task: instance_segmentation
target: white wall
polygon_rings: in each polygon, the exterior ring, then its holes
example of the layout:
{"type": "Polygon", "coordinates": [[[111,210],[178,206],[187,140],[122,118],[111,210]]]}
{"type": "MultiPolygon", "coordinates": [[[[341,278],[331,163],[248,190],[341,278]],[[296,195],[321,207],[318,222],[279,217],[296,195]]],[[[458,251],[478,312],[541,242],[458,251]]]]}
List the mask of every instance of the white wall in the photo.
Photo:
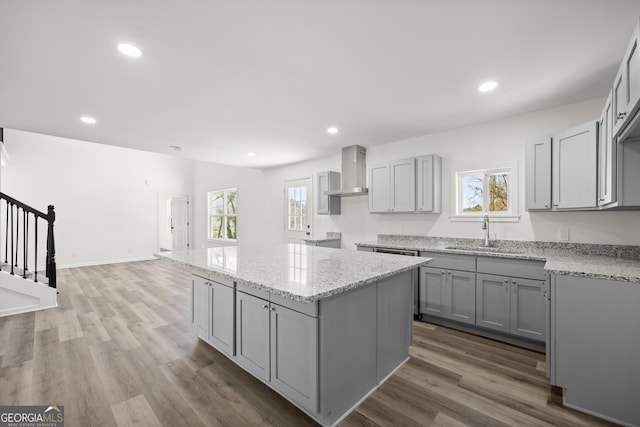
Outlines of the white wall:
{"type": "MultiPolygon", "coordinates": [[[[447,132],[367,148],[367,167],[396,159],[435,153],[443,157],[443,209],[441,214],[369,214],[367,196],[342,197],[342,214],[337,216],[314,216],[313,237],[322,237],[326,231],[342,231],[343,247],[353,249],[355,242],[374,240],[378,233],[481,238],[483,233],[478,222],[451,222],[451,171],[471,170],[518,163],[519,171],[519,201],[520,221],[516,223],[491,223],[491,234],[500,239],[556,241],[558,228],[569,228],[571,242],[640,245],[640,211],[621,212],[561,212],[529,213],[524,211],[524,170],[525,142],[532,137],[552,134],[598,117],[604,104],[604,99],[595,99],[584,102],[480,124],[447,132]]],[[[281,207],[283,203],[283,180],[312,175],[324,170],[340,171],[341,163],[338,155],[312,161],[265,171],[264,177],[267,185],[268,199],[273,202],[264,212],[272,226],[266,239],[272,241],[283,241],[284,214],[281,207]]],[[[345,140],[344,146],[352,144],[345,140]]]]}
{"type": "Polygon", "coordinates": [[[222,243],[207,240],[207,233],[208,221],[207,192],[233,187],[238,187],[237,206],[238,213],[237,220],[237,239],[239,244],[248,245],[269,242],[268,229],[274,225],[267,222],[263,212],[271,202],[267,203],[262,170],[221,165],[203,162],[194,162],[193,173],[193,213],[194,225],[192,229],[194,248],[199,248],[215,246],[222,243]]]}
{"type": "Polygon", "coordinates": [[[55,228],[57,262],[59,267],[151,258],[158,248],[157,202],[158,194],[192,194],[192,161],[164,155],[13,130],[5,129],[5,142],[10,160],[9,165],[2,168],[2,191],[44,212],[49,204],[55,205],[57,218],[55,228]]]}

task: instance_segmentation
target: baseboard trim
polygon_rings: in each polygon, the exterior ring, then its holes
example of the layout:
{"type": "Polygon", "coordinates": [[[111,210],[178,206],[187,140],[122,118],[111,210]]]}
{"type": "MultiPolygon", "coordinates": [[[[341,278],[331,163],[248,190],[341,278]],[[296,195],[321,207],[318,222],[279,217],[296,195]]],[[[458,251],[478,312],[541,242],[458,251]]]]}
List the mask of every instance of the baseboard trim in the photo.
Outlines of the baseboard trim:
{"type": "Polygon", "coordinates": [[[152,255],[147,257],[139,257],[120,259],[110,260],[92,261],[88,262],[59,265],[57,269],[62,269],[84,267],[88,267],[93,266],[113,264],[134,262],[155,260],[159,258],[152,255]]]}

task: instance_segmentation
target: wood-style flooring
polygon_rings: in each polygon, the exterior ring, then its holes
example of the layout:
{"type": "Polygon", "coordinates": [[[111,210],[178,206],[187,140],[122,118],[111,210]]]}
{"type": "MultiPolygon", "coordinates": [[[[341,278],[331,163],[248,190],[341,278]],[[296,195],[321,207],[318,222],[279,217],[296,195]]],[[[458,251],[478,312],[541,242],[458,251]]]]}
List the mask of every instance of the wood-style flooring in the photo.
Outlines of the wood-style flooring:
{"type": "MultiPolygon", "coordinates": [[[[63,269],[58,272],[59,308],[0,318],[0,405],[64,405],[67,426],[309,426],[316,424],[298,409],[215,350],[195,338],[190,331],[190,277],[188,272],[161,260],[90,267],[63,269]]],[[[544,355],[427,323],[415,322],[411,360],[342,422],[341,426],[472,426],[611,425],[594,418],[550,403],[550,387],[545,375],[544,355]]]]}

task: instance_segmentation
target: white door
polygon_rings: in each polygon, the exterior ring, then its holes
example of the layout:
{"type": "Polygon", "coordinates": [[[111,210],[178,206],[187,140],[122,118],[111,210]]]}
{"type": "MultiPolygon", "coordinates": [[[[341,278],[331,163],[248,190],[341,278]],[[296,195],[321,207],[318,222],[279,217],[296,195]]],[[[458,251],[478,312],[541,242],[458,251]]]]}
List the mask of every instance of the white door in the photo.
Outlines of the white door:
{"type": "Polygon", "coordinates": [[[183,196],[181,197],[175,197],[171,199],[171,204],[170,219],[171,223],[172,249],[173,250],[189,249],[189,204],[188,197],[183,196]]]}
{"type": "Polygon", "coordinates": [[[285,182],[285,242],[292,243],[303,243],[301,239],[311,238],[311,229],[312,195],[311,178],[304,178],[285,182]]]}

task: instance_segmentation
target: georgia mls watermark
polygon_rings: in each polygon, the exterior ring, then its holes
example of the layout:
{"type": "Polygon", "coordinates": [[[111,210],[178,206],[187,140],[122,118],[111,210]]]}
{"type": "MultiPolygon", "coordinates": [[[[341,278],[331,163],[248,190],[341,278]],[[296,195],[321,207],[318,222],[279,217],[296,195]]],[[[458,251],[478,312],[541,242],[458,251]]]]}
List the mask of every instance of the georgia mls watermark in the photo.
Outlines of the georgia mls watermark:
{"type": "Polygon", "coordinates": [[[64,427],[64,406],[44,405],[39,406],[0,406],[0,427],[64,427]]]}

